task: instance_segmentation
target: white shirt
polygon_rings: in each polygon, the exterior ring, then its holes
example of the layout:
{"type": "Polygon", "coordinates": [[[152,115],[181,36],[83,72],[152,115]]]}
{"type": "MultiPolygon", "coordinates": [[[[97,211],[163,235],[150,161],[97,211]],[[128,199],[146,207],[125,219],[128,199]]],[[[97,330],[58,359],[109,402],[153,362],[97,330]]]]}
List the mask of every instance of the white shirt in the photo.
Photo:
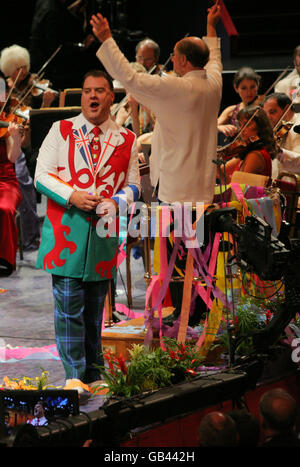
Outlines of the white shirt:
{"type": "Polygon", "coordinates": [[[293,130],[294,126],[300,125],[300,114],[294,114],[293,118],[289,121],[293,123],[293,127],[289,131],[285,140],[281,146],[282,152],[278,155],[278,159],[274,159],[272,162],[272,178],[277,178],[278,174],[283,171],[291,172],[300,174],[300,135],[293,130]]]}
{"type": "Polygon", "coordinates": [[[98,50],[97,56],[111,76],[120,81],[126,90],[134,96],[136,100],[152,110],[156,117],[156,121],[153,135],[150,162],[150,173],[152,185],[156,186],[159,181],[158,199],[170,203],[177,202],[199,202],[212,203],[216,178],[216,166],[212,161],[216,158],[217,138],[217,121],[222,91],[222,67],[220,49],[220,40],[215,37],[208,37],[204,39],[210,48],[210,59],[205,69],[192,71],[181,77],[173,75],[159,76],[135,72],[112,38],[107,39],[98,50]]]}
{"type": "Polygon", "coordinates": [[[291,98],[291,93],[290,93],[292,89],[299,88],[300,90],[300,77],[296,69],[295,69],[284,78],[278,82],[274,89],[275,92],[288,94],[287,95],[291,98]]]}

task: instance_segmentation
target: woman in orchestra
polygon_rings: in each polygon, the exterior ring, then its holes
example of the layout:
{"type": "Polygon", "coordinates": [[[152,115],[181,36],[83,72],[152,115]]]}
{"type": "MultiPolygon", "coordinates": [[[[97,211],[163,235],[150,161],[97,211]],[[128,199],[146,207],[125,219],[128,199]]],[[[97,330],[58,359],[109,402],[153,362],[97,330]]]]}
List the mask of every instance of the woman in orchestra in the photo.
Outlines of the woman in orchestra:
{"type": "Polygon", "coordinates": [[[237,115],[240,110],[252,104],[259,104],[258,92],[260,85],[261,78],[251,67],[241,67],[234,76],[233,85],[234,89],[239,96],[241,100],[238,104],[229,106],[230,107],[225,108],[218,118],[218,131],[228,138],[235,136],[237,132],[237,115]]]}
{"type": "Polygon", "coordinates": [[[277,147],[270,122],[266,114],[262,108],[257,106],[252,106],[244,108],[238,112],[237,119],[240,130],[239,140],[235,143],[232,143],[232,150],[229,144],[226,150],[226,157],[233,157],[223,166],[221,166],[221,180],[230,183],[233,172],[240,171],[267,176],[271,178],[272,174],[272,160],[277,156],[277,147]]]}
{"type": "Polygon", "coordinates": [[[19,125],[13,122],[9,122],[9,125],[4,135],[0,137],[0,275],[10,275],[15,270],[17,242],[17,231],[15,219],[16,210],[21,202],[22,197],[18,182],[16,177],[14,164],[22,153],[21,146],[22,135],[19,125]]]}
{"type": "MultiPolygon", "coordinates": [[[[19,77],[15,85],[12,97],[19,99],[29,91],[33,84],[36,75],[30,73],[30,56],[27,49],[16,44],[5,48],[1,51],[0,62],[0,69],[6,78],[9,88],[12,87],[20,71],[19,77]]],[[[37,108],[50,107],[56,96],[53,90],[48,89],[42,93],[36,92],[36,88],[32,88],[25,99],[22,103],[25,106],[31,108],[37,108]]]]}
{"type": "MultiPolygon", "coordinates": [[[[20,216],[22,228],[22,240],[24,250],[30,250],[38,248],[40,236],[40,227],[37,212],[37,197],[33,182],[33,178],[30,173],[30,168],[32,165],[32,173],[34,172],[35,162],[31,149],[31,136],[29,118],[29,112],[27,117],[22,107],[21,111],[23,128],[21,143],[22,152],[15,163],[15,172],[22,196],[22,200],[19,207],[20,216]]],[[[3,61],[3,53],[1,54],[0,63],[1,68],[5,62],[4,69],[7,72],[13,69],[18,65],[17,76],[23,78],[28,72],[28,57],[26,53],[26,49],[21,48],[21,53],[16,55],[15,61],[11,60],[10,62],[3,61]],[[10,63],[11,69],[7,64],[10,63]]],[[[17,98],[12,96],[16,96],[15,86],[17,85],[14,70],[13,74],[14,78],[13,84],[1,77],[7,92],[10,96],[5,108],[6,112],[12,115],[20,115],[17,111],[19,108],[19,102],[17,98]]],[[[8,57],[4,52],[4,58],[8,57]]]]}

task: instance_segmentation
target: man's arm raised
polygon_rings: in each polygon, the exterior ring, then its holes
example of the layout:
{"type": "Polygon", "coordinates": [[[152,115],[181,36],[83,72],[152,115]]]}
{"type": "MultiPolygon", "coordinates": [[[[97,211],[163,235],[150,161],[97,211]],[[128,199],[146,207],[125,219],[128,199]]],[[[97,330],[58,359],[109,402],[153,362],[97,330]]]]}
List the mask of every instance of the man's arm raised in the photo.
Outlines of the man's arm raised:
{"type": "Polygon", "coordinates": [[[103,17],[100,13],[95,14],[97,15],[92,15],[90,22],[94,34],[98,40],[102,43],[107,39],[111,37],[113,37],[112,36],[109,24],[107,19],[103,17]]]}

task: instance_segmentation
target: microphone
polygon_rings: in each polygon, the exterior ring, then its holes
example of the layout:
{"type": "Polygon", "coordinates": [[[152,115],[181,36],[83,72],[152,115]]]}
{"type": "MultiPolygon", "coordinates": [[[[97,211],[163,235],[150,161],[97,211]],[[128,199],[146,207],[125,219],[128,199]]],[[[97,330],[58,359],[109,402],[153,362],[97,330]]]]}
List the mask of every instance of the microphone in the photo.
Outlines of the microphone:
{"type": "Polygon", "coordinates": [[[300,125],[296,125],[293,127],[293,131],[298,134],[300,134],[300,125]]]}

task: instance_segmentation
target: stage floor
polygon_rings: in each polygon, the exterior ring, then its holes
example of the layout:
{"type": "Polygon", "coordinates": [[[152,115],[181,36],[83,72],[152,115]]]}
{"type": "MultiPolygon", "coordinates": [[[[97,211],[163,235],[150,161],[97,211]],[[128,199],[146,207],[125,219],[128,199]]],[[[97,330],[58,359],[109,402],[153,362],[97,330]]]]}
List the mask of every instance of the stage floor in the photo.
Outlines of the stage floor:
{"type": "MultiPolygon", "coordinates": [[[[65,382],[63,366],[56,353],[53,317],[53,302],[51,282],[51,276],[46,272],[36,269],[35,264],[38,251],[25,251],[23,260],[21,261],[17,252],[17,269],[9,278],[0,277],[0,375],[1,384],[5,375],[11,378],[32,377],[41,376],[41,368],[49,372],[49,383],[56,386],[64,386],[65,382]]],[[[144,271],[142,258],[136,259],[132,256],[131,260],[132,282],[132,292],[133,302],[132,311],[142,315],[144,309],[146,288],[144,278],[144,271]]],[[[116,299],[116,306],[127,306],[126,266],[124,261],[121,265],[117,276],[116,299]]],[[[97,409],[102,403],[103,397],[98,396],[89,400],[82,410],[87,411],[97,409]]],[[[44,202],[38,208],[38,212],[42,217],[45,207],[44,202]]]]}

